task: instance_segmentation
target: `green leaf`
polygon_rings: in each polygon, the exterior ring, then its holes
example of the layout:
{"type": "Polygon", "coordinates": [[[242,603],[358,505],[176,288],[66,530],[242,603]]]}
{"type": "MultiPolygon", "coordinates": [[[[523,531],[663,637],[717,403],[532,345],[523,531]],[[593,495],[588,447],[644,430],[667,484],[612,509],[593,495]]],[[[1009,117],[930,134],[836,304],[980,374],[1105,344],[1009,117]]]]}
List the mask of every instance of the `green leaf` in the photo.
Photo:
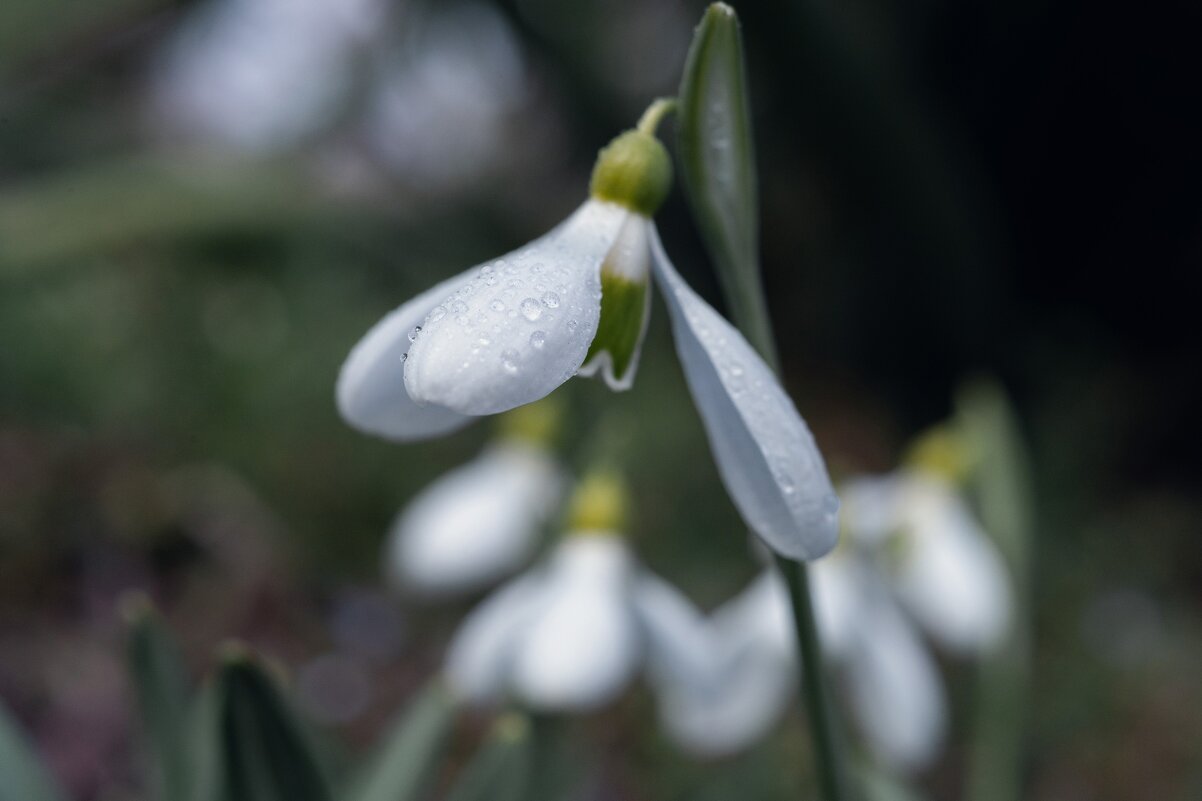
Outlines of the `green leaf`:
{"type": "Polygon", "coordinates": [[[445,801],[518,801],[527,797],[532,768],[531,729],[530,721],[522,715],[511,713],[497,719],[487,740],[467,766],[447,796],[445,801]]]}
{"type": "Polygon", "coordinates": [[[62,801],[65,797],[41,765],[16,723],[2,705],[0,705],[0,801],[62,801]]]}
{"type": "Polygon", "coordinates": [[[678,98],[678,146],[684,189],[700,231],[720,279],[735,323],[771,364],[775,362],[773,340],[762,289],[759,262],[759,224],[754,148],[741,36],[735,11],[721,2],[709,6],[690,46],[678,98]]]}
{"type": "Polygon", "coordinates": [[[455,710],[454,699],[441,683],[434,681],[406,708],[393,727],[385,742],[363,771],[352,783],[351,791],[344,796],[352,801],[410,801],[420,797],[429,784],[437,761],[445,746],[454,720],[455,710]]]}
{"type": "Polygon", "coordinates": [[[1030,569],[1035,526],[1030,462],[1017,420],[1001,386],[991,379],[979,379],[966,385],[957,395],[957,421],[976,458],[971,484],[984,528],[994,538],[1009,567],[1015,592],[1011,626],[1002,642],[987,657],[979,670],[975,695],[973,727],[970,746],[966,797],[975,801],[1016,801],[1024,796],[1022,785],[1029,699],[1031,638],[1030,569]]]}
{"type": "Polygon", "coordinates": [[[329,786],[300,727],[265,671],[242,648],[230,648],[221,669],[203,697],[198,720],[196,751],[198,763],[192,801],[334,801],[329,786]]]}
{"type": "Polygon", "coordinates": [[[151,761],[158,798],[168,801],[186,798],[189,762],[188,745],[189,692],[187,672],[175,641],[158,614],[144,596],[136,595],[125,601],[124,610],[130,629],[127,644],[127,659],[140,714],[144,743],[151,761]]]}

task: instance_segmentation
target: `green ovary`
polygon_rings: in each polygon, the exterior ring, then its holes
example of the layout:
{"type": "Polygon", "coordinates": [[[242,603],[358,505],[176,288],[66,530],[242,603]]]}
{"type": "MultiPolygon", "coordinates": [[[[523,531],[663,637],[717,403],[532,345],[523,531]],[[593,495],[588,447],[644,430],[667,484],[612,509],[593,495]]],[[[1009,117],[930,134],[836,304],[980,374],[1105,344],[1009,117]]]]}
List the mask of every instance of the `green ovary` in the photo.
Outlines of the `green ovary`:
{"type": "Polygon", "coordinates": [[[592,342],[585,363],[589,362],[600,352],[610,353],[614,380],[621,380],[625,375],[634,357],[643,328],[648,288],[647,282],[637,282],[607,274],[603,271],[601,278],[602,289],[601,312],[597,333],[592,342]]]}

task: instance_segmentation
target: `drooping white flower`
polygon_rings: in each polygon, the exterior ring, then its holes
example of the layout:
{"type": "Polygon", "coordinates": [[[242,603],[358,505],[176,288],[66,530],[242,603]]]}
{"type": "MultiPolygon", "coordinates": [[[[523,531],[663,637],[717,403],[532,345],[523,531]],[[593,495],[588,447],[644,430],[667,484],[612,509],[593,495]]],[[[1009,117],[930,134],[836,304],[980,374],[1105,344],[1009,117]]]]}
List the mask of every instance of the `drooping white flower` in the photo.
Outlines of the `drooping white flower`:
{"type": "Polygon", "coordinates": [[[812,435],[773,373],[739,332],[686,285],[666,256],[651,218],[669,191],[671,169],[666,150],[641,123],[640,129],[626,132],[602,151],[594,172],[590,199],[556,229],[525,247],[454,277],[398,308],[370,330],[350,354],[339,377],[337,396],[343,418],[361,430],[400,441],[440,435],[466,424],[472,417],[504,411],[542,398],[572,376],[601,374],[612,389],[628,389],[634,378],[649,315],[652,275],[664,291],[680,360],[723,479],[736,506],[756,533],[777,552],[793,558],[814,559],[828,552],[836,541],[838,503],[812,435]]]}
{"type": "Polygon", "coordinates": [[[261,153],[292,145],[330,120],[351,81],[356,48],[379,31],[384,5],[377,0],[209,0],[183,19],[156,58],[150,87],[151,107],[161,122],[183,136],[247,152],[261,153]]]}
{"type": "MultiPolygon", "coordinates": [[[[946,729],[946,704],[938,671],[922,642],[870,569],[841,553],[818,562],[811,569],[819,627],[828,660],[837,668],[859,730],[876,755],[898,769],[912,769],[925,765],[936,755],[946,729]]],[[[716,656],[709,661],[708,682],[677,683],[660,691],[660,714],[666,730],[684,749],[708,757],[742,750],[766,734],[786,710],[797,685],[797,649],[786,588],[775,572],[765,572],[744,592],[717,610],[712,617],[716,656]]]]}
{"type": "Polygon", "coordinates": [[[846,504],[845,524],[852,541],[875,556],[908,612],[941,644],[954,651],[971,654],[986,650],[1000,641],[1009,622],[1012,603],[1010,585],[1002,556],[952,482],[928,470],[905,468],[887,476],[859,478],[845,483],[840,489],[846,504]]]}
{"type": "Polygon", "coordinates": [[[449,685],[458,696],[475,703],[492,703],[513,696],[532,708],[549,711],[583,711],[597,708],[614,699],[640,672],[648,671],[665,683],[669,675],[688,675],[709,647],[704,618],[674,588],[639,566],[619,536],[610,531],[577,531],[568,535],[544,564],[505,585],[468,616],[451,643],[444,672],[449,685]]]}
{"type": "Polygon", "coordinates": [[[532,554],[540,532],[557,507],[563,484],[560,465],[544,447],[524,441],[504,440],[489,447],[473,461],[444,475],[420,493],[397,517],[388,537],[386,562],[390,579],[404,589],[429,596],[443,596],[478,589],[518,569],[532,554]]]}

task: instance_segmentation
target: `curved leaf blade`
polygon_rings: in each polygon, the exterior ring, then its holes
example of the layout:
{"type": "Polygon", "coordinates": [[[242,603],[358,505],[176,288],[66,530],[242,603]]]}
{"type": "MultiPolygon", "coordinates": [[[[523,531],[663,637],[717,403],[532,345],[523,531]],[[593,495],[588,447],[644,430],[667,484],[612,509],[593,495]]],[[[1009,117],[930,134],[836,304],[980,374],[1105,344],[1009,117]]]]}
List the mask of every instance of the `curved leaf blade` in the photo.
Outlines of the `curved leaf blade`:
{"type": "Polygon", "coordinates": [[[694,34],[679,91],[677,137],[685,193],[728,300],[734,321],[757,349],[772,363],[772,341],[762,293],[759,263],[759,219],[753,138],[742,43],[737,14],[723,2],[711,4],[694,34]]]}
{"type": "Polygon", "coordinates": [[[0,801],[64,801],[65,797],[43,767],[21,731],[4,707],[0,704],[0,801]]]}
{"type": "Polygon", "coordinates": [[[456,709],[453,697],[438,681],[433,681],[400,715],[386,741],[355,781],[346,797],[352,801],[415,801],[429,785],[438,758],[444,749],[450,733],[456,709]]]}
{"type": "Polygon", "coordinates": [[[144,745],[151,762],[158,798],[168,801],[186,798],[189,760],[187,741],[189,713],[189,686],[187,674],[177,643],[148,599],[139,595],[125,601],[125,614],[129,627],[127,643],[127,660],[139,711],[144,745]]]}

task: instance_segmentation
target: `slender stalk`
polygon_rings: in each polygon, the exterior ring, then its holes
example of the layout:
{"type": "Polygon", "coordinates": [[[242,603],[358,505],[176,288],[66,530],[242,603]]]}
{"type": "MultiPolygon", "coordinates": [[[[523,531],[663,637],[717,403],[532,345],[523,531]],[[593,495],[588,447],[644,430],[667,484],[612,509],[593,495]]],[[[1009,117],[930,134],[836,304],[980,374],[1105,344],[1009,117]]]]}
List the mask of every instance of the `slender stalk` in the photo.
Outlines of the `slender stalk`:
{"type": "Polygon", "coordinates": [[[801,662],[801,687],[813,740],[819,787],[825,801],[841,801],[846,798],[842,749],[828,700],[826,672],[822,657],[806,564],[777,556],[777,565],[786,582],[792,608],[801,662]]]}
{"type": "Polygon", "coordinates": [[[644,134],[654,136],[661,121],[669,114],[675,111],[677,107],[677,99],[673,97],[659,98],[652,102],[644,112],[637,124],[637,129],[644,134]]]}
{"type": "MultiPolygon", "coordinates": [[[[819,785],[824,801],[842,801],[847,798],[841,741],[828,700],[826,667],[824,663],[811,592],[807,564],[776,555],[776,564],[786,582],[793,615],[801,667],[801,692],[805,705],[812,738],[819,785]]],[[[758,296],[754,302],[733,307],[732,312],[740,329],[773,370],[780,375],[779,361],[761,288],[754,295],[758,296]],[[749,308],[756,319],[748,320],[745,316],[749,308]]]]}

